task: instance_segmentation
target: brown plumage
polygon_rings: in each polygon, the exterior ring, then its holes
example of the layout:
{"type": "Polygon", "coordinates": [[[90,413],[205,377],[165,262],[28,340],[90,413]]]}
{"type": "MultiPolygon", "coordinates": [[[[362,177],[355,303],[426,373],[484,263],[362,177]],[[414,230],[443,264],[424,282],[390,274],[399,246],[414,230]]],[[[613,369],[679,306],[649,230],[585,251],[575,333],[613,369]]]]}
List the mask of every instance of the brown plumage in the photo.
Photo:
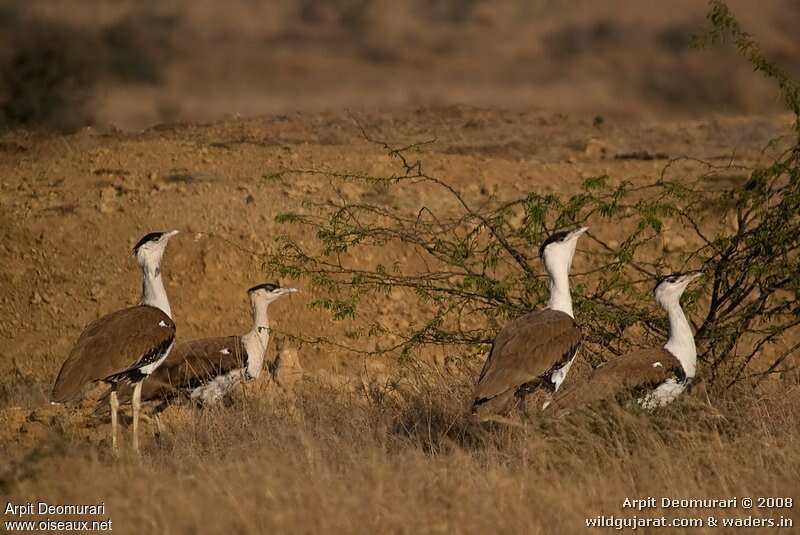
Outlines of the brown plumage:
{"type": "MultiPolygon", "coordinates": [[[[194,388],[210,382],[214,378],[245,367],[247,363],[247,354],[240,335],[193,340],[176,345],[162,364],[142,383],[141,401],[167,401],[183,394],[187,395],[194,388]]],[[[121,404],[131,399],[132,389],[129,385],[120,385],[117,393],[121,404]]],[[[108,412],[108,404],[104,403],[111,391],[105,393],[96,407],[95,414],[100,415],[108,412]]]]}
{"type": "Polygon", "coordinates": [[[569,362],[576,352],[581,340],[581,332],[572,317],[564,312],[547,309],[526,314],[507,325],[497,336],[479,378],[475,393],[472,411],[479,416],[486,414],[503,414],[513,407],[517,396],[538,387],[553,388],[550,378],[552,372],[569,362]]]}
{"type": "Polygon", "coordinates": [[[52,392],[52,401],[61,403],[73,400],[80,395],[85,385],[98,381],[136,381],[144,378],[138,369],[159,359],[168,349],[174,340],[176,329],[170,317],[158,308],[146,305],[139,305],[111,313],[90,323],[83,332],[60,370],[52,392]]]}
{"type": "Polygon", "coordinates": [[[640,396],[650,392],[669,379],[674,378],[681,381],[686,377],[679,360],[664,348],[650,348],[635,351],[612,359],[593,371],[585,382],[577,381],[569,383],[556,394],[548,410],[559,412],[601,400],[609,399],[621,394],[640,396]]]}

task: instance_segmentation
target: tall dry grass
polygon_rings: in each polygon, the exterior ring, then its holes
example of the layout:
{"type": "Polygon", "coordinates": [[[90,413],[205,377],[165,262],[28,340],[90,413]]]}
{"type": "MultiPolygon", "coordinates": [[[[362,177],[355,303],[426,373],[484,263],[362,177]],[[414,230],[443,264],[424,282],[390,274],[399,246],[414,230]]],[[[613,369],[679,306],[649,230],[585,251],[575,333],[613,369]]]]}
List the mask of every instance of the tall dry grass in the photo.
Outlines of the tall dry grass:
{"type": "MultiPolygon", "coordinates": [[[[585,530],[584,518],[598,515],[661,516],[662,510],[642,512],[621,509],[625,497],[725,498],[735,496],[800,496],[800,383],[784,384],[772,394],[735,391],[710,403],[700,390],[651,415],[619,405],[594,406],[562,418],[532,416],[524,429],[504,426],[473,427],[463,412],[472,385],[468,372],[445,377],[426,372],[412,374],[392,384],[348,391],[306,381],[291,396],[274,394],[274,386],[212,410],[170,409],[168,433],[159,440],[147,439],[141,464],[129,456],[115,462],[107,450],[79,437],[70,426],[55,426],[37,448],[3,476],[1,493],[21,502],[37,499],[55,503],[91,503],[104,501],[116,532],[129,533],[377,533],[576,533],[585,530]]],[[[697,510],[666,511],[666,516],[791,516],[793,510],[697,510]]],[[[721,533],[725,530],[704,528],[694,533],[721,533]]]]}

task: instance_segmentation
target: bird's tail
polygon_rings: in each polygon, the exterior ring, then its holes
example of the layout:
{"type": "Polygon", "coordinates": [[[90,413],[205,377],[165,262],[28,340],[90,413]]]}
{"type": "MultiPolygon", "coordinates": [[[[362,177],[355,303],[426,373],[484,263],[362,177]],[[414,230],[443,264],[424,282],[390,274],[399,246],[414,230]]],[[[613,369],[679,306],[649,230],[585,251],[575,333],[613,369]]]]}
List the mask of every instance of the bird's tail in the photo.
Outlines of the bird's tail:
{"type": "Polygon", "coordinates": [[[508,413],[512,409],[516,399],[515,392],[512,388],[498,395],[490,398],[480,398],[475,400],[471,407],[471,414],[474,419],[478,421],[486,421],[491,420],[496,416],[502,416],[508,413]]]}
{"type": "Polygon", "coordinates": [[[51,402],[58,403],[64,403],[72,401],[79,397],[84,389],[92,380],[85,367],[80,366],[78,361],[70,356],[64,363],[55,381],[51,395],[51,402]]]}

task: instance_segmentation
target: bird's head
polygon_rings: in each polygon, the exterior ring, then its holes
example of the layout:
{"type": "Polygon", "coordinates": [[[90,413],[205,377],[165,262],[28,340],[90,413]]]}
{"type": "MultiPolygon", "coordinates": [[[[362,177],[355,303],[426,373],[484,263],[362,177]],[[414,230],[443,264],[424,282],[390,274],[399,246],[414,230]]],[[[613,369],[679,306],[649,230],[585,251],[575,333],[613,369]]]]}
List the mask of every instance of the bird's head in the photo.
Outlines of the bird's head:
{"type": "Polygon", "coordinates": [[[136,256],[138,264],[144,269],[151,269],[158,274],[162,257],[167,244],[172,237],[179,233],[178,229],[165,232],[151,232],[142,237],[133,248],[133,254],[136,256]]]}
{"type": "Polygon", "coordinates": [[[544,264],[547,271],[551,276],[554,274],[564,270],[568,273],[572,262],[578,238],[588,230],[588,227],[581,227],[571,231],[562,231],[554,233],[545,240],[540,247],[539,254],[544,264]]]}
{"type": "Polygon", "coordinates": [[[288,294],[298,292],[298,289],[289,287],[282,287],[276,283],[264,283],[253,287],[248,290],[248,294],[254,306],[261,305],[267,305],[281,297],[288,294]]]}
{"type": "Polygon", "coordinates": [[[653,291],[657,303],[664,308],[679,302],[680,298],[689,284],[701,276],[702,272],[692,272],[688,273],[678,273],[669,275],[659,279],[653,291]]]}

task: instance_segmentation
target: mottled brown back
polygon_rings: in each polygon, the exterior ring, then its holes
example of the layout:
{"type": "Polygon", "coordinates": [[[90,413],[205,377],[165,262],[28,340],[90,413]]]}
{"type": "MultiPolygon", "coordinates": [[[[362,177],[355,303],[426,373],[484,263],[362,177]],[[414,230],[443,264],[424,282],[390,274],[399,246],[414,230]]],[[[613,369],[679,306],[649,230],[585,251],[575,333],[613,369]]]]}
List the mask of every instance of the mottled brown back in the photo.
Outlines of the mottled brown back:
{"type": "MultiPolygon", "coordinates": [[[[245,349],[240,336],[228,336],[193,340],[178,344],[173,349],[167,359],[149,376],[143,381],[141,398],[143,401],[166,400],[176,397],[183,391],[202,385],[217,376],[225,374],[235,369],[245,367],[247,360],[245,349]],[[227,349],[227,354],[222,352],[227,349]]],[[[128,385],[120,385],[118,389],[118,398],[121,404],[129,401],[132,395],[132,388],[128,385]]],[[[94,413],[98,415],[108,412],[107,400],[111,389],[100,398],[94,413]]]]}
{"type": "Polygon", "coordinates": [[[143,384],[143,399],[152,399],[159,396],[157,384],[168,385],[173,389],[187,389],[202,385],[215,377],[246,366],[247,358],[245,349],[240,336],[229,336],[192,340],[177,345],[165,361],[143,384]]]}
{"type": "Polygon", "coordinates": [[[576,351],[581,339],[581,332],[571,316],[563,312],[546,309],[527,314],[509,323],[497,336],[481,373],[476,389],[474,407],[495,398],[510,400],[513,394],[519,387],[536,379],[564,363],[576,351]]]}
{"type": "Polygon", "coordinates": [[[90,323],[82,333],[63,365],[56,379],[51,398],[55,402],[65,402],[75,399],[82,391],[84,386],[91,382],[99,381],[135,368],[142,358],[152,352],[154,348],[166,348],[174,340],[176,329],[172,319],[158,308],[145,305],[139,305],[111,313],[90,323]]]}
{"type": "Polygon", "coordinates": [[[613,397],[624,392],[634,392],[640,389],[654,388],[671,377],[684,375],[679,359],[663,348],[649,348],[639,350],[611,359],[603,365],[594,370],[585,381],[568,381],[556,395],[548,409],[556,411],[567,409],[613,397]]]}

